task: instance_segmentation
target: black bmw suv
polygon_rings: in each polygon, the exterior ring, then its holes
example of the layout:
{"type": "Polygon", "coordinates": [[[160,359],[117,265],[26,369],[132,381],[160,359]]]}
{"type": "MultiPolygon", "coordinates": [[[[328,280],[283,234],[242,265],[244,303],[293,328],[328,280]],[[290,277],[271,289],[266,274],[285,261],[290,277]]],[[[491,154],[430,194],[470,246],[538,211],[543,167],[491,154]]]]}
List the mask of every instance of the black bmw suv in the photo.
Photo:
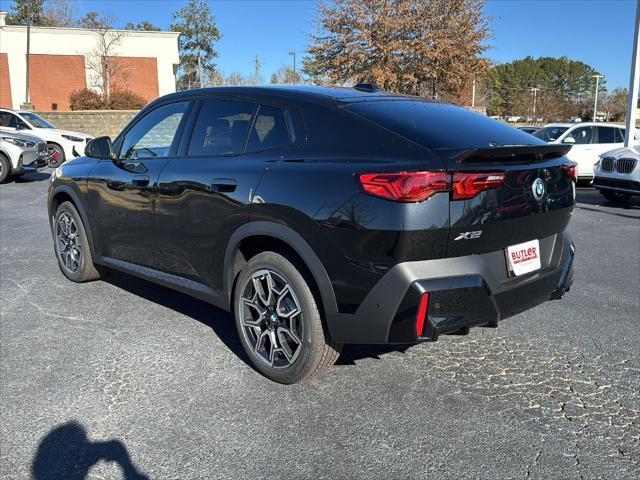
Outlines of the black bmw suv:
{"type": "Polygon", "coordinates": [[[117,269],[178,290],[233,312],[241,341],[256,370],[281,383],[299,382],[334,364],[344,343],[411,343],[436,340],[440,334],[465,333],[473,326],[496,326],[498,321],[561,295],[571,286],[574,246],[566,230],[575,202],[576,167],[564,157],[569,146],[547,144],[525,133],[461,107],[383,92],[368,84],[349,88],[295,87],[246,87],[203,89],[167,95],[146,106],[112,143],[107,137],[95,138],[86,148],[88,156],[65,162],[51,177],[48,205],[57,259],[64,276],[77,283],[97,279],[105,269],[117,269]]]}

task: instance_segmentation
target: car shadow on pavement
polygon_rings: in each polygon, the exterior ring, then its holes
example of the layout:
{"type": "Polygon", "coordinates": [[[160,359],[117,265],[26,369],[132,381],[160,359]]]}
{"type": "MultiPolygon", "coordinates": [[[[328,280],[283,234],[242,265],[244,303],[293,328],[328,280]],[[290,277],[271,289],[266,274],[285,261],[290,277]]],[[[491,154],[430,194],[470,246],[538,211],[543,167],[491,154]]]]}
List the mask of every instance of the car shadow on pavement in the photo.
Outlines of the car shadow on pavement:
{"type": "MultiPolygon", "coordinates": [[[[102,279],[117,287],[194,319],[211,328],[224,344],[243,361],[253,369],[251,362],[243,348],[237,333],[234,320],[231,314],[214,306],[185,294],[176,291],[138,278],[121,272],[111,271],[102,279]]],[[[345,345],[336,365],[354,365],[357,360],[368,358],[378,358],[386,353],[406,351],[412,345],[345,345]]]]}
{"type": "Polygon", "coordinates": [[[612,202],[606,199],[594,188],[579,188],[576,192],[576,202],[578,206],[587,205],[615,208],[623,210],[640,210],[640,196],[631,197],[627,202],[619,203],[612,202]]]}
{"type": "Polygon", "coordinates": [[[124,444],[118,440],[100,441],[94,442],[90,441],[83,426],[75,421],[70,421],[54,428],[41,440],[31,466],[32,479],[37,480],[84,480],[88,475],[90,469],[100,461],[115,462],[120,466],[125,480],[141,480],[149,478],[135,467],[124,444]]]}
{"type": "Polygon", "coordinates": [[[28,183],[46,180],[50,178],[50,174],[45,172],[35,172],[13,177],[12,178],[14,183],[28,183]]]}

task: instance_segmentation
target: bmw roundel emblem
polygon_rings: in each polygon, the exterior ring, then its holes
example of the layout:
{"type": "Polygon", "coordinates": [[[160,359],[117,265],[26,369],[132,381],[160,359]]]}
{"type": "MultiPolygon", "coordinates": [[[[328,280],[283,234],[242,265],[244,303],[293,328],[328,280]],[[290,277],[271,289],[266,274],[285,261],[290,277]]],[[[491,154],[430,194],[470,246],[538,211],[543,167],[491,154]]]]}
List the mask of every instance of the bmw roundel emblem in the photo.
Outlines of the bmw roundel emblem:
{"type": "Polygon", "coordinates": [[[536,178],[533,183],[532,185],[532,189],[534,197],[539,201],[544,197],[545,193],[545,185],[544,181],[540,178],[536,178]]]}

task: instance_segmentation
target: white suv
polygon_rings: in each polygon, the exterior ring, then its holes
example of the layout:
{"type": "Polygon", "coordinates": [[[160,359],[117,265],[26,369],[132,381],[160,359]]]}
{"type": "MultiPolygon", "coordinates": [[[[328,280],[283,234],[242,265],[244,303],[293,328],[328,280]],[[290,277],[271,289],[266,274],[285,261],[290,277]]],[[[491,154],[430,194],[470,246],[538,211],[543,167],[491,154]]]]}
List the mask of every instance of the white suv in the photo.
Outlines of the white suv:
{"type": "MultiPolygon", "coordinates": [[[[566,156],[578,164],[578,179],[582,181],[591,181],[594,176],[594,165],[598,160],[599,156],[603,153],[624,146],[625,127],[616,124],[585,122],[583,123],[561,123],[549,124],[532,134],[548,143],[558,143],[571,144],[572,148],[566,156]]],[[[634,133],[634,140],[639,139],[637,129],[634,133]]]]}
{"type": "Polygon", "coordinates": [[[26,173],[35,171],[39,168],[45,166],[48,156],[44,140],[34,136],[0,130],[0,183],[4,182],[12,175],[20,175],[26,173]]]}
{"type": "Polygon", "coordinates": [[[84,155],[84,150],[87,141],[93,137],[86,134],[58,129],[54,126],[33,112],[25,111],[16,111],[5,109],[0,109],[0,130],[6,130],[35,135],[45,140],[50,157],[53,165],[58,165],[68,159],[72,159],[79,156],[84,155]]]}
{"type": "Polygon", "coordinates": [[[640,195],[640,150],[638,146],[633,147],[616,149],[602,154],[595,167],[595,177],[592,185],[608,200],[615,202],[626,202],[633,195],[640,195]]]}

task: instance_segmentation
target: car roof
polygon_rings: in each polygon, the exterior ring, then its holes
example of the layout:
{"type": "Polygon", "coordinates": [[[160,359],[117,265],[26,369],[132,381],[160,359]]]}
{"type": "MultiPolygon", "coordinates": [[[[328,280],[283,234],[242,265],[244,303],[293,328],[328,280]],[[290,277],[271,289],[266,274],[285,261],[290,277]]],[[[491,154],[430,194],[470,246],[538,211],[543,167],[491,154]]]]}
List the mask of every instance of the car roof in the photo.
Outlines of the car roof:
{"type": "Polygon", "coordinates": [[[334,104],[339,103],[351,103],[365,100],[384,99],[416,99],[430,101],[423,97],[415,97],[383,91],[374,88],[370,90],[365,88],[359,89],[348,87],[338,87],[295,85],[272,85],[270,86],[243,86],[206,88],[189,90],[166,95],[157,100],[177,99],[210,94],[236,96],[251,96],[270,97],[276,99],[310,101],[316,103],[334,104]]]}
{"type": "Polygon", "coordinates": [[[558,123],[551,123],[544,126],[545,127],[565,127],[570,128],[576,126],[602,126],[611,127],[624,128],[626,126],[613,123],[601,122],[577,122],[573,123],[569,122],[562,122],[558,123]]]}

